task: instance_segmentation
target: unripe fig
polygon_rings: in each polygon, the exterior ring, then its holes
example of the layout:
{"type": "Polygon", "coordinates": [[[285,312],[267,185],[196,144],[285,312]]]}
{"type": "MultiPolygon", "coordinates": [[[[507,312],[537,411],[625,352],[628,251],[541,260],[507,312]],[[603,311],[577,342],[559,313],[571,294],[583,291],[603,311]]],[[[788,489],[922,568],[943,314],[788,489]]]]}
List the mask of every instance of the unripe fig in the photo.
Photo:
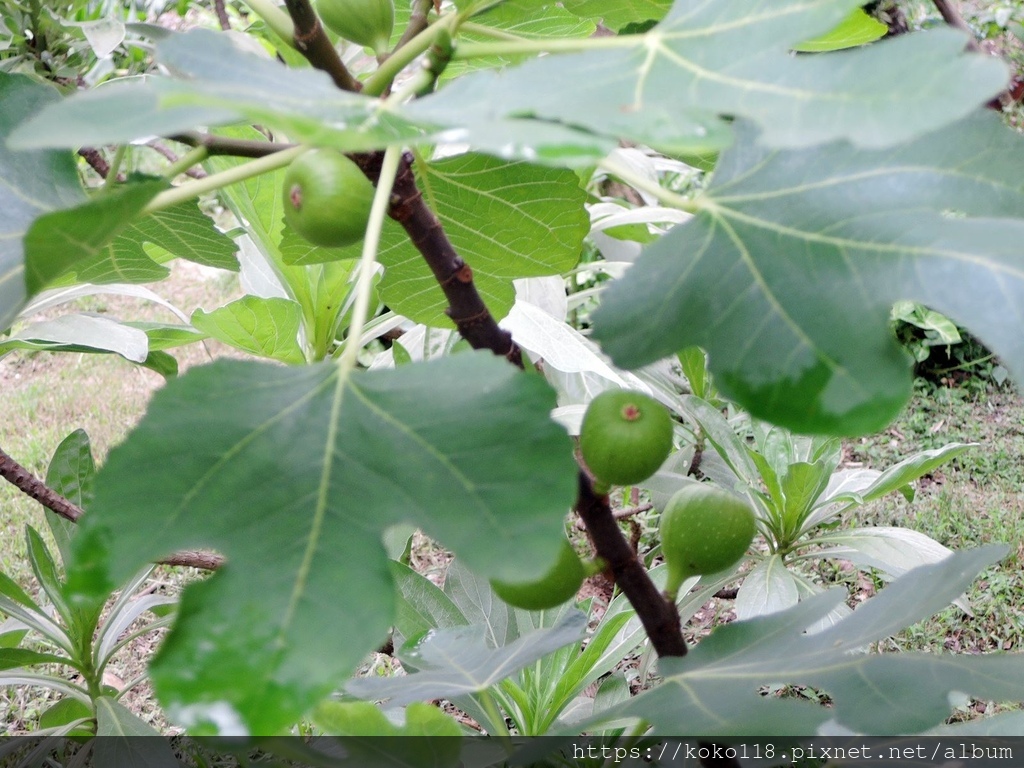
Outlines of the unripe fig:
{"type": "Polygon", "coordinates": [[[568,540],[563,540],[558,559],[553,567],[538,580],[526,582],[507,582],[496,580],[491,580],[491,587],[501,600],[516,607],[528,610],[545,610],[562,604],[576,595],[586,575],[586,570],[581,560],[568,540]]]}
{"type": "Polygon", "coordinates": [[[715,573],[726,569],[743,557],[757,532],[753,510],[746,501],[724,490],[705,483],[687,486],[672,496],[662,513],[660,527],[662,553],[668,569],[667,594],[674,600],[684,580],[692,576],[715,573]]]}
{"type": "Polygon", "coordinates": [[[671,451],[673,430],[671,416],[664,406],[642,393],[623,390],[610,390],[601,393],[591,401],[584,416],[580,433],[580,451],[587,466],[597,479],[603,493],[608,485],[631,485],[645,480],[658,470],[671,451]]]}
{"type": "Polygon", "coordinates": [[[395,9],[393,0],[317,0],[317,9],[321,18],[328,28],[344,39],[372,48],[378,55],[387,52],[394,24],[395,9]]]}
{"type": "Polygon", "coordinates": [[[325,247],[340,247],[353,244],[364,237],[375,189],[360,169],[342,153],[332,149],[314,149],[299,156],[286,170],[283,192],[284,216],[289,226],[310,242],[325,247]]]}

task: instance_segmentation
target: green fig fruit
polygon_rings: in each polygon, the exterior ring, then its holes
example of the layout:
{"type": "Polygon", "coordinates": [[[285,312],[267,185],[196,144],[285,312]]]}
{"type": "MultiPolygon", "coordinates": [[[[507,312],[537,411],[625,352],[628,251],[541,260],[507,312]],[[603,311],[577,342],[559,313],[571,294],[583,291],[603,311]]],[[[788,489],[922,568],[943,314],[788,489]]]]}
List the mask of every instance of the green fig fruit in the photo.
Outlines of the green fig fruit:
{"type": "Polygon", "coordinates": [[[544,610],[558,606],[575,596],[586,576],[586,568],[568,540],[563,540],[558,559],[553,567],[538,580],[526,582],[507,582],[496,580],[491,580],[491,587],[501,600],[516,607],[528,610],[544,610]]]}
{"type": "Polygon", "coordinates": [[[299,156],[287,169],[283,189],[284,216],[289,226],[313,244],[326,247],[340,247],[350,245],[363,239],[375,190],[373,186],[356,164],[339,151],[328,149],[313,149],[299,156]]]}
{"type": "Polygon", "coordinates": [[[692,576],[716,573],[730,567],[743,557],[753,540],[757,530],[753,510],[746,501],[726,491],[706,483],[686,486],[671,497],[661,515],[660,534],[663,557],[668,568],[667,594],[674,600],[684,580],[692,576]]]}
{"type": "Polygon", "coordinates": [[[379,55],[385,53],[388,49],[394,24],[395,9],[393,0],[317,0],[317,9],[322,20],[329,29],[346,40],[371,48],[379,55]]]}
{"type": "Polygon", "coordinates": [[[641,482],[656,472],[667,457],[672,447],[673,428],[671,416],[663,405],[642,393],[624,390],[610,390],[601,393],[592,400],[584,416],[580,433],[580,449],[584,462],[599,482],[603,493],[608,485],[630,485],[641,482]]]}

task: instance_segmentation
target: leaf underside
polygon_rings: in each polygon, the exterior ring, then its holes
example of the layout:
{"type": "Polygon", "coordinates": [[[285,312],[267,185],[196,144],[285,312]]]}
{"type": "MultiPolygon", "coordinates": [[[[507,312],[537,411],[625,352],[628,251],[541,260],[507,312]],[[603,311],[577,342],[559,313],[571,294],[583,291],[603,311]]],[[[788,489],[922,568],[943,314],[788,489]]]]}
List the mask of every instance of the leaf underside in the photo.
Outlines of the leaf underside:
{"type": "Polygon", "coordinates": [[[665,683],[602,715],[606,719],[630,715],[649,721],[657,733],[676,736],[699,735],[704,738],[770,733],[774,736],[807,736],[830,720],[849,731],[874,735],[917,733],[942,722],[950,713],[949,695],[956,690],[987,700],[1005,701],[1018,698],[1024,682],[1024,655],[957,656],[942,654],[879,654],[858,652],[863,646],[884,638],[938,610],[963,591],[980,570],[1004,554],[1006,547],[989,547],[954,554],[937,564],[915,569],[888,586],[841,621],[820,632],[808,634],[803,631],[826,615],[842,600],[842,589],[812,597],[787,611],[719,627],[683,659],[661,660],[665,683]],[[810,686],[827,694],[833,700],[830,707],[764,693],[765,688],[782,684],[810,686]]]}
{"type": "Polygon", "coordinates": [[[984,340],[1019,380],[1024,380],[1024,285],[1024,159],[1020,138],[991,114],[980,114],[890,150],[864,150],[839,142],[808,150],[771,150],[761,146],[751,125],[739,125],[737,144],[723,155],[698,215],[647,248],[634,267],[609,287],[594,318],[594,335],[619,366],[636,367],[694,344],[704,347],[721,390],[759,417],[804,433],[858,434],[876,431],[890,421],[910,396],[911,364],[888,328],[891,306],[900,299],[914,299],[949,315],[984,340]]]}

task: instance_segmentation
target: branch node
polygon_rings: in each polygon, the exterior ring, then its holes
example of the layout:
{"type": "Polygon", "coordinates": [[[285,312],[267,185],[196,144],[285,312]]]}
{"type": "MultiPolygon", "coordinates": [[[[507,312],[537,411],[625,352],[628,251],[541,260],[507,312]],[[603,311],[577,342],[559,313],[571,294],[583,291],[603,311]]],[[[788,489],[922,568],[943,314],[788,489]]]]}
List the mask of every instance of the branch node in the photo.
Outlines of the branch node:
{"type": "Polygon", "coordinates": [[[463,261],[450,276],[441,282],[442,289],[456,281],[465,284],[469,284],[473,282],[473,273],[471,267],[463,261]]]}
{"type": "Polygon", "coordinates": [[[446,312],[460,330],[460,332],[473,326],[481,324],[491,319],[491,315],[489,310],[485,309],[477,314],[461,318],[452,317],[447,309],[446,312]]]}

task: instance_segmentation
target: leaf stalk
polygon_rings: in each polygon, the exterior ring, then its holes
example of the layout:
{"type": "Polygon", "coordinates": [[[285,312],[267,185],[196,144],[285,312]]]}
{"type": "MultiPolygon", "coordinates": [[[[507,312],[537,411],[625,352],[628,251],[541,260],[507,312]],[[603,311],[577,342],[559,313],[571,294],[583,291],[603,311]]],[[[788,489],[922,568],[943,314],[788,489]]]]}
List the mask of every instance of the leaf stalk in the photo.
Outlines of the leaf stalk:
{"type": "Polygon", "coordinates": [[[385,151],[370,214],[357,274],[356,295],[348,335],[348,340],[338,362],[339,371],[343,377],[355,367],[372,294],[376,260],[384,219],[389,210],[392,192],[402,154],[401,147],[390,147],[385,151]]]}

